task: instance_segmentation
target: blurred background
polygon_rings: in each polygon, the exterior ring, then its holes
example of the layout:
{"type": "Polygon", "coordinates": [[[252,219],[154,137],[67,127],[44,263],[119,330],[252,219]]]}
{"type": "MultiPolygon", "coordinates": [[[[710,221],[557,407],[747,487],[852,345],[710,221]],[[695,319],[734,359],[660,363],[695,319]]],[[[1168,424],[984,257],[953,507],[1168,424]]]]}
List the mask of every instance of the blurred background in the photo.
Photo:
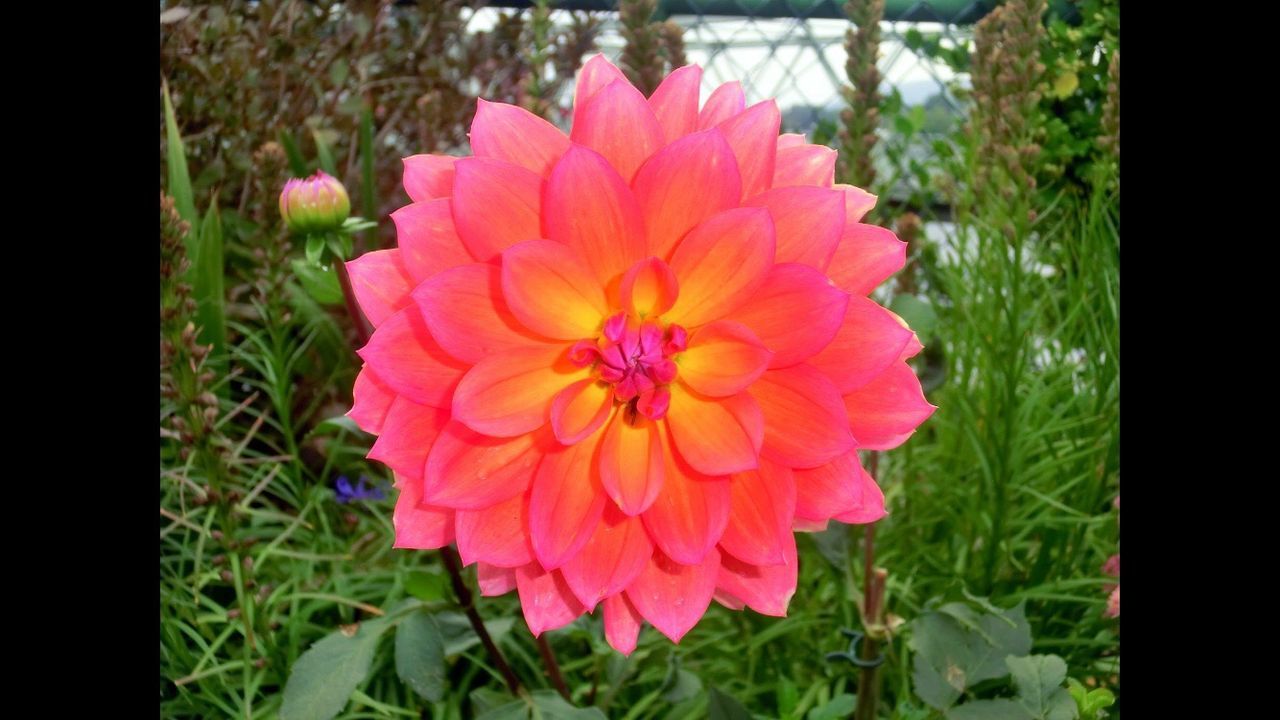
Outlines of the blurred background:
{"type": "Polygon", "coordinates": [[[1119,0],[1029,1],[636,0],[320,2],[163,2],[160,8],[161,367],[160,702],[162,717],[447,717],[1086,718],[1118,715],[1119,0]],[[597,616],[548,634],[563,668],[568,699],[559,699],[511,597],[481,599],[477,605],[532,696],[512,698],[465,619],[435,553],[392,551],[390,476],[364,457],[372,440],[344,418],[358,360],[337,274],[290,241],[275,204],[285,180],[324,169],[347,185],[354,213],[378,223],[355,237],[355,255],[395,243],[389,213],[409,202],[400,185],[402,157],[427,152],[463,155],[476,97],[518,104],[567,129],[575,71],[595,52],[604,52],[647,94],[670,69],[692,62],[705,67],[703,99],[722,81],[739,80],[750,103],[774,96],[783,112],[783,128],[840,150],[837,177],[881,196],[868,221],[888,227],[910,243],[908,266],[875,295],[916,328],[927,349],[912,362],[938,411],[906,445],[875,460],[891,514],[873,529],[840,525],[800,537],[801,583],[786,620],[713,608],[678,647],[648,630],[630,659],[605,646],[597,616]],[[874,670],[826,655],[850,648],[842,628],[870,634],[857,652],[884,659],[874,670]],[[400,644],[438,649],[427,657],[410,657],[400,644]],[[884,569],[882,590],[867,609],[878,567],[884,569]]]}

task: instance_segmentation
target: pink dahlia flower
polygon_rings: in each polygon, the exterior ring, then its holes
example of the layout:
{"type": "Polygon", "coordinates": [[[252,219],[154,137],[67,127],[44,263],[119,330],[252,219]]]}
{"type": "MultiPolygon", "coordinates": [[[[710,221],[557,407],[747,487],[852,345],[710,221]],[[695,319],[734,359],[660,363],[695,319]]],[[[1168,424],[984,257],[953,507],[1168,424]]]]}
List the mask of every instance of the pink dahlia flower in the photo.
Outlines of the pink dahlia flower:
{"type": "Polygon", "coordinates": [[[405,159],[404,185],[413,203],[393,213],[399,247],[366,254],[348,265],[357,297],[376,330],[365,348],[351,418],[379,438],[368,455],[392,468],[400,492],[394,515],[397,547],[427,549],[455,542],[465,564],[477,563],[481,592],[491,596],[517,589],[528,626],[534,634],[560,627],[602,604],[606,637],[622,653],[632,652],[643,620],[676,642],[700,620],[712,601],[782,617],[797,585],[795,530],[821,528],[829,520],[868,523],[885,515],[882,491],[860,465],[857,450],[886,450],[900,445],[933,411],[906,360],[922,348],[906,323],[868,298],[868,292],[903,265],[905,246],[890,231],[859,222],[876,198],[853,186],[833,184],[836,151],[779,132],[780,113],[772,100],[745,107],[740,85],[726,82],[699,108],[700,67],[680,67],[647,99],[601,55],[580,72],[570,135],[518,107],[480,100],[470,135],[474,157],[416,156],[405,159]]]}

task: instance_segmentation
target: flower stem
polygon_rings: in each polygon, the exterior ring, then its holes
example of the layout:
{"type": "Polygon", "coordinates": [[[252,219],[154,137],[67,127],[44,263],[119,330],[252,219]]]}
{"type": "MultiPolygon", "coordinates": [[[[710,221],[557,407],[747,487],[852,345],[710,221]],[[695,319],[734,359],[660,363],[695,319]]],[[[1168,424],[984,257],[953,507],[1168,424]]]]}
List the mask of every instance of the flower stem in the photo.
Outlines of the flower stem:
{"type": "MultiPolygon", "coordinates": [[[[875,522],[864,527],[864,560],[863,627],[865,635],[859,647],[862,660],[875,660],[879,652],[879,632],[882,627],[883,601],[887,571],[882,568],[875,568],[875,522]]],[[[860,674],[857,696],[857,704],[854,716],[856,720],[875,720],[879,696],[878,667],[863,667],[860,674]]],[[[868,460],[868,473],[874,478],[878,468],[878,454],[872,451],[868,460]]]]}
{"type": "Polygon", "coordinates": [[[450,576],[455,595],[466,614],[474,631],[480,639],[494,664],[503,677],[512,695],[519,695],[520,687],[519,680],[490,636],[475,606],[470,591],[462,577],[458,559],[455,552],[451,546],[445,546],[438,551],[450,576]]]}
{"type": "Polygon", "coordinates": [[[553,686],[566,701],[572,702],[570,694],[562,675],[553,650],[547,640],[544,632],[535,638],[536,643],[553,686]]]}
{"type": "Polygon", "coordinates": [[[370,336],[370,331],[356,301],[348,272],[343,261],[335,260],[334,265],[343,294],[347,311],[356,329],[359,340],[359,347],[363,347],[368,343],[370,336]]]}

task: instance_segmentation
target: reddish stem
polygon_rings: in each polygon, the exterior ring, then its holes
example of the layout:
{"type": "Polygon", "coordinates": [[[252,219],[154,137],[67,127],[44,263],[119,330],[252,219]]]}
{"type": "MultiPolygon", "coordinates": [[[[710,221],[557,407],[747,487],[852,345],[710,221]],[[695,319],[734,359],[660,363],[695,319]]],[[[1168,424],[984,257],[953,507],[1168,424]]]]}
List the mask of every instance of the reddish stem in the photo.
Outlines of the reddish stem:
{"type": "Polygon", "coordinates": [[[572,702],[570,694],[561,672],[553,650],[547,640],[545,633],[534,638],[553,686],[566,701],[572,702]]]}
{"type": "Polygon", "coordinates": [[[457,556],[452,546],[445,546],[439,551],[444,564],[450,576],[455,594],[467,616],[474,631],[480,639],[494,664],[504,679],[512,695],[519,695],[520,682],[489,634],[474,604],[472,595],[462,576],[457,556]]]}
{"type": "Polygon", "coordinates": [[[356,300],[349,276],[343,260],[336,260],[334,264],[343,294],[347,311],[356,329],[359,340],[359,347],[363,347],[368,343],[371,332],[356,300]]]}

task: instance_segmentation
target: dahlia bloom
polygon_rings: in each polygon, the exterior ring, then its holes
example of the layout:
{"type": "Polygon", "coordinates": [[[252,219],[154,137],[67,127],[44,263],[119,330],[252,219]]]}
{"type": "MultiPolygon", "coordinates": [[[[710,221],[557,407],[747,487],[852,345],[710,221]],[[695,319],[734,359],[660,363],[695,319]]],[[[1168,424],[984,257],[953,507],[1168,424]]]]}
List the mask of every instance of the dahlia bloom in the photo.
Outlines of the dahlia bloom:
{"type": "Polygon", "coordinates": [[[570,135],[518,107],[480,100],[470,135],[474,157],[416,156],[405,159],[404,185],[413,203],[393,213],[399,247],[367,254],[348,264],[357,298],[376,330],[364,349],[350,417],[379,438],[368,456],[391,467],[400,493],[394,515],[397,547],[429,549],[456,542],[464,564],[476,563],[483,595],[516,591],[533,634],[560,627],[602,605],[606,638],[616,650],[631,653],[643,620],[676,642],[701,619],[713,598],[729,607],[782,617],[797,585],[795,529],[818,530],[830,521],[868,523],[885,515],[883,494],[860,464],[857,450],[886,450],[902,444],[933,411],[906,360],[922,348],[905,322],[868,298],[868,292],[903,265],[906,246],[887,230],[859,222],[876,198],[853,186],[833,184],[836,151],[779,132],[780,114],[772,99],[746,108],[739,83],[722,84],[699,109],[700,67],[680,67],[647,99],[601,55],[580,71],[570,135]]]}

